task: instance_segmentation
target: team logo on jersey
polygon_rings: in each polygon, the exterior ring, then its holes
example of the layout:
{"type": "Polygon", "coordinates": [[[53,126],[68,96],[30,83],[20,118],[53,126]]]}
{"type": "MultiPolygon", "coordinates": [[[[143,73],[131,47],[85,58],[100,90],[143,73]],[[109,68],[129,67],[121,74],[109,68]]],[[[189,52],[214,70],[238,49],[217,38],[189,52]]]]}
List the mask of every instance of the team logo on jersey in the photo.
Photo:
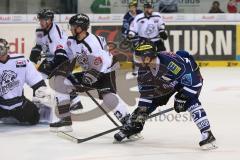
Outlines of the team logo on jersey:
{"type": "Polygon", "coordinates": [[[37,38],[42,38],[43,37],[43,33],[37,33],[37,38]]]}
{"type": "Polygon", "coordinates": [[[150,34],[154,33],[155,26],[153,24],[149,24],[147,27],[146,31],[145,29],[145,34],[148,35],[152,35],[150,34]]]}
{"type": "Polygon", "coordinates": [[[94,60],[94,65],[98,65],[102,64],[102,58],[100,57],[96,57],[94,60]]]}
{"type": "Polygon", "coordinates": [[[158,23],[160,21],[158,20],[154,20],[154,23],[158,23]]]}
{"type": "Polygon", "coordinates": [[[56,49],[62,49],[65,48],[61,45],[57,45],[56,49]]]}
{"type": "Polygon", "coordinates": [[[181,68],[175,63],[171,61],[168,65],[167,68],[167,69],[173,73],[173,74],[177,75],[181,70],[181,68]]]}
{"type": "Polygon", "coordinates": [[[67,46],[70,47],[71,45],[71,41],[67,41],[67,46]]]}
{"type": "Polygon", "coordinates": [[[76,60],[80,66],[84,68],[84,69],[88,69],[88,58],[86,54],[82,54],[78,52],[77,53],[76,60]]]}
{"type": "Polygon", "coordinates": [[[18,75],[14,72],[10,70],[4,70],[2,74],[1,76],[0,74],[0,85],[1,83],[0,90],[0,96],[2,96],[6,94],[10,91],[19,86],[19,82],[20,84],[19,80],[16,80],[17,76],[18,75]]]}
{"type": "Polygon", "coordinates": [[[22,67],[26,67],[26,61],[24,60],[18,60],[16,63],[16,67],[18,68],[22,67]]]}
{"type": "Polygon", "coordinates": [[[181,82],[183,85],[192,86],[192,78],[191,74],[186,74],[182,77],[181,82]]]}

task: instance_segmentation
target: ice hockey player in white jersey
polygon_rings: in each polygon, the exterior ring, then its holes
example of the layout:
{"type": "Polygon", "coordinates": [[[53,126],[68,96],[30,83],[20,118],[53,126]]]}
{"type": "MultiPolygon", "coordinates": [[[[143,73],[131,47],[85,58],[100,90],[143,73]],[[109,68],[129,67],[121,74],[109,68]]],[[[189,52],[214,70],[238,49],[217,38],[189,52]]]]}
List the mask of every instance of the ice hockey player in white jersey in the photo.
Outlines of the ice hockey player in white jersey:
{"type": "Polygon", "coordinates": [[[33,125],[38,123],[40,118],[39,108],[32,102],[25,97],[23,93],[23,88],[24,84],[28,85],[32,88],[35,93],[35,96],[40,100],[46,96],[50,96],[47,92],[46,85],[40,73],[38,72],[33,64],[21,54],[14,54],[8,55],[9,46],[6,40],[0,38],[0,118],[14,118],[18,122],[33,125]]]}
{"type": "MultiPolygon", "coordinates": [[[[88,16],[84,14],[76,14],[68,21],[71,27],[71,31],[73,36],[68,38],[68,42],[69,52],[73,55],[76,60],[76,64],[80,65],[85,71],[74,73],[72,76],[72,80],[66,83],[75,86],[83,86],[88,87],[92,89],[97,89],[100,99],[103,99],[103,103],[108,107],[113,110],[115,116],[116,116],[123,124],[129,115],[126,104],[122,100],[116,93],[115,70],[118,65],[114,59],[112,55],[108,50],[107,44],[104,37],[98,36],[87,32],[90,24],[90,21],[88,16]]],[[[57,76],[56,75],[54,84],[55,86],[60,85],[62,92],[58,97],[58,109],[59,113],[63,118],[58,123],[54,123],[50,125],[52,130],[59,131],[72,131],[71,127],[72,123],[68,108],[69,108],[69,93],[68,89],[65,90],[65,94],[63,94],[63,84],[59,84],[58,77],[61,79],[61,76],[57,76]]],[[[67,80],[65,79],[65,85],[67,80]]]]}
{"type": "MultiPolygon", "coordinates": [[[[163,40],[166,40],[168,37],[166,32],[165,31],[165,23],[162,18],[159,12],[153,12],[153,4],[149,2],[145,2],[144,5],[144,13],[139,14],[135,17],[130,26],[128,34],[129,39],[139,39],[139,41],[145,40],[147,39],[154,43],[154,45],[158,47],[156,47],[157,51],[165,51],[166,49],[164,45],[163,40]]],[[[137,42],[136,42],[134,43],[139,43],[137,42]]]]}
{"type": "MultiPolygon", "coordinates": [[[[67,37],[68,39],[67,33],[63,30],[61,26],[60,26],[54,22],[54,12],[48,9],[42,9],[37,15],[40,24],[40,28],[36,29],[36,44],[33,48],[30,55],[30,60],[36,64],[38,64],[36,63],[42,59],[40,58],[45,58],[41,63],[38,69],[43,75],[46,78],[50,75],[53,70],[60,64],[66,60],[68,60],[68,56],[66,52],[67,42],[67,37]]],[[[71,94],[71,110],[74,111],[78,110],[83,108],[81,103],[80,101],[80,97],[73,91],[71,94]]]]}

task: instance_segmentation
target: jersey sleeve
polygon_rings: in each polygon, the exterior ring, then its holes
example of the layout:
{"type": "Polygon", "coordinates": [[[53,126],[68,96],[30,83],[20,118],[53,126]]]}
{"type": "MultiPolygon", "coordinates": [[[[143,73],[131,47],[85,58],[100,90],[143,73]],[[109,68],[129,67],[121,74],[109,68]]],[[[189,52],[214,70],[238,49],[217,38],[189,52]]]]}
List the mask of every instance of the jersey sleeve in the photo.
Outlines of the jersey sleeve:
{"type": "Polygon", "coordinates": [[[54,53],[55,57],[57,55],[59,55],[67,57],[66,48],[67,48],[66,45],[66,40],[59,37],[57,36],[59,35],[55,35],[51,38],[53,39],[52,43],[49,44],[49,48],[51,48],[50,50],[54,53]]]}
{"type": "Polygon", "coordinates": [[[166,31],[165,30],[165,22],[161,17],[160,15],[158,23],[158,27],[159,33],[162,32],[166,31]]]}
{"type": "Polygon", "coordinates": [[[43,30],[38,28],[39,29],[36,29],[35,33],[36,37],[35,42],[36,42],[36,46],[42,46],[42,39],[44,36],[44,31],[43,30]]]}
{"type": "Polygon", "coordinates": [[[138,17],[139,16],[135,17],[133,21],[131,23],[129,29],[129,34],[135,35],[133,37],[138,33],[138,17]]]}
{"type": "Polygon", "coordinates": [[[127,35],[127,32],[129,28],[129,24],[127,15],[126,13],[123,19],[122,29],[121,32],[122,30],[122,35],[125,36],[127,35]]]}
{"type": "Polygon", "coordinates": [[[26,82],[27,84],[32,87],[33,86],[39,82],[43,80],[42,75],[37,70],[33,64],[34,63],[30,62],[27,58],[26,61],[26,78],[25,76],[26,82]]]}

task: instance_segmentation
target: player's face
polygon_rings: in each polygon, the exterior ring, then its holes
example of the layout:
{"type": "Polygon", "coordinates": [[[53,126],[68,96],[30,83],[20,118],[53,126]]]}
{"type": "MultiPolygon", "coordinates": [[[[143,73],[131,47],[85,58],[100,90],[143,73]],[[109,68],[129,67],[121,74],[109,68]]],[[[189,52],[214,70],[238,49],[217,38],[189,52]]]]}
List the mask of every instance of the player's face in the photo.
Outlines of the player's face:
{"type": "Polygon", "coordinates": [[[152,61],[152,58],[148,56],[143,56],[145,57],[141,56],[136,56],[135,54],[134,59],[135,63],[136,63],[140,64],[144,66],[148,66],[152,61]]]}
{"type": "Polygon", "coordinates": [[[129,8],[129,12],[133,14],[136,14],[136,10],[137,10],[136,6],[130,6],[129,8]]]}
{"type": "Polygon", "coordinates": [[[41,28],[46,30],[47,29],[51,26],[52,22],[50,19],[45,20],[47,19],[39,19],[39,21],[41,28]]]}
{"type": "Polygon", "coordinates": [[[149,7],[150,8],[146,7],[148,8],[144,8],[144,13],[148,15],[151,15],[153,11],[153,8],[149,7]]]}
{"type": "Polygon", "coordinates": [[[74,25],[72,25],[70,29],[73,36],[76,36],[77,34],[82,32],[82,31],[81,27],[74,25]]]}

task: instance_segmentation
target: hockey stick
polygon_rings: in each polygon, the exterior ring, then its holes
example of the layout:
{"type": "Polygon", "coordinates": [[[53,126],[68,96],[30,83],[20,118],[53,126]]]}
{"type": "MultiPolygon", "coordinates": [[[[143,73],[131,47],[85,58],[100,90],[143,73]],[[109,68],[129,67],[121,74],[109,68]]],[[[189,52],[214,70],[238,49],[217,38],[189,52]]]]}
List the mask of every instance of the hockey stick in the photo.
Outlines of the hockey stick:
{"type": "MultiPolygon", "coordinates": [[[[119,126],[114,128],[113,128],[103,132],[97,134],[86,138],[80,139],[82,138],[77,138],[67,133],[63,132],[58,132],[57,135],[61,137],[69,140],[76,143],[82,143],[98,137],[108,134],[117,130],[121,129],[124,126],[119,126]]],[[[160,115],[164,114],[173,110],[174,110],[174,108],[170,108],[165,110],[164,110],[157,113],[151,115],[146,118],[146,120],[160,115]]]]}
{"type": "Polygon", "coordinates": [[[95,99],[88,91],[85,91],[85,92],[92,100],[104,113],[115,126],[119,127],[119,126],[114,120],[113,118],[112,120],[112,118],[107,112],[95,99]]]}

